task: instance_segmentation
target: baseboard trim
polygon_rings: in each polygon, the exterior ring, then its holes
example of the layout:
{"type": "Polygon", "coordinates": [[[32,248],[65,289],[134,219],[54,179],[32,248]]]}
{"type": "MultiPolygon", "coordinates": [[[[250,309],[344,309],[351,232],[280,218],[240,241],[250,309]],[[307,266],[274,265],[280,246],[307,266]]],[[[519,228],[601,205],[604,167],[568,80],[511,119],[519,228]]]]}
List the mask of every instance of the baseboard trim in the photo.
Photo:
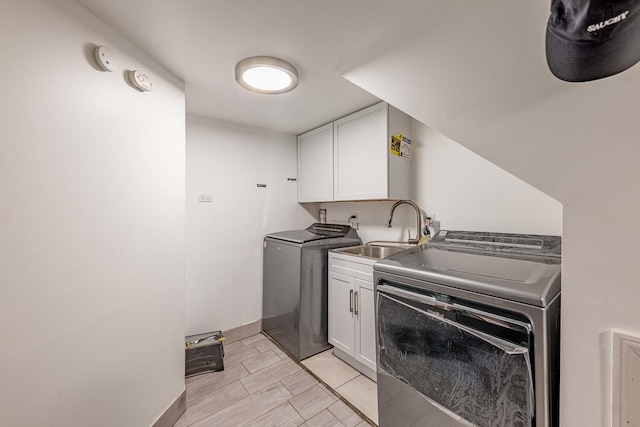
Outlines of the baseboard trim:
{"type": "Polygon", "coordinates": [[[178,420],[186,410],[186,388],[169,406],[165,411],[156,421],[153,425],[153,427],[172,427],[178,420]]]}
{"type": "Polygon", "coordinates": [[[227,344],[244,339],[257,334],[261,332],[262,328],[262,323],[261,319],[260,319],[253,322],[237,327],[230,329],[224,330],[223,332],[225,339],[225,343],[227,344]]]}

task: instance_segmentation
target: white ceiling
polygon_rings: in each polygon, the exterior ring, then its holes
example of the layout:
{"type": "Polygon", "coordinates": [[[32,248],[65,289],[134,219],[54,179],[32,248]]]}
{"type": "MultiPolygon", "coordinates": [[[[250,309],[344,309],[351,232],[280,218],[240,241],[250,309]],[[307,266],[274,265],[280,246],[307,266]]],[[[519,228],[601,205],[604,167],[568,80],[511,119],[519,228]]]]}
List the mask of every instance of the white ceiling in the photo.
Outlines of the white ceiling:
{"type": "Polygon", "coordinates": [[[420,0],[184,0],[77,0],[185,82],[187,113],[284,132],[296,134],[306,131],[376,102],[377,98],[343,78],[340,70],[347,64],[426,15],[433,1],[420,0]],[[293,64],[299,72],[300,84],[292,93],[278,95],[262,95],[249,92],[236,84],[234,74],[235,65],[240,59],[258,55],[277,56],[293,64]]]}
{"type": "MultiPolygon", "coordinates": [[[[304,132],[382,99],[565,204],[590,192],[583,182],[598,167],[600,144],[616,134],[616,148],[636,133],[640,65],[608,78],[579,84],[560,81],[549,72],[545,57],[545,33],[550,1],[495,0],[269,0],[77,0],[186,82],[187,113],[294,134],[304,132]],[[245,90],[235,83],[234,68],[239,59],[256,55],[279,56],[299,68],[300,84],[292,93],[280,95],[259,95],[245,90]],[[626,103],[634,108],[618,109],[626,103]]],[[[617,161],[636,162],[636,157],[621,155],[617,161]]],[[[615,167],[611,170],[622,174],[632,169],[615,167]]],[[[625,143],[635,148],[635,140],[625,143]]]]}

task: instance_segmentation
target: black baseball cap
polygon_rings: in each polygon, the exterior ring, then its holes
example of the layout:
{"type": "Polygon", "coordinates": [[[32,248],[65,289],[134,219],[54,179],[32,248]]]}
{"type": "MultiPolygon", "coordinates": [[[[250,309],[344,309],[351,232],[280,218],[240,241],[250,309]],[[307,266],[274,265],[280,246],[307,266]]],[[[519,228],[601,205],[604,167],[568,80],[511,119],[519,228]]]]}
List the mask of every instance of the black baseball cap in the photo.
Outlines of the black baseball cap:
{"type": "Polygon", "coordinates": [[[546,56],[548,65],[552,73],[561,80],[572,82],[581,82],[594,80],[610,76],[622,72],[640,61],[640,0],[551,0],[551,14],[547,24],[546,39],[546,56]]]}

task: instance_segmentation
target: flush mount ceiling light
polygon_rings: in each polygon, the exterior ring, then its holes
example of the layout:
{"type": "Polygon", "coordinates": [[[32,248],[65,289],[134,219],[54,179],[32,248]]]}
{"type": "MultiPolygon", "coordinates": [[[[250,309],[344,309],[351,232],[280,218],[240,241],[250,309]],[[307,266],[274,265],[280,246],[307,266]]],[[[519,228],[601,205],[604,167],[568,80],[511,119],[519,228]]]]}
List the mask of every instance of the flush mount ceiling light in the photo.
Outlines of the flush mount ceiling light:
{"type": "Polygon", "coordinates": [[[243,87],[252,91],[265,94],[278,94],[288,92],[294,89],[298,83],[298,78],[297,69],[287,62],[277,58],[265,56],[257,56],[244,59],[237,64],[235,70],[236,81],[243,87]]]}

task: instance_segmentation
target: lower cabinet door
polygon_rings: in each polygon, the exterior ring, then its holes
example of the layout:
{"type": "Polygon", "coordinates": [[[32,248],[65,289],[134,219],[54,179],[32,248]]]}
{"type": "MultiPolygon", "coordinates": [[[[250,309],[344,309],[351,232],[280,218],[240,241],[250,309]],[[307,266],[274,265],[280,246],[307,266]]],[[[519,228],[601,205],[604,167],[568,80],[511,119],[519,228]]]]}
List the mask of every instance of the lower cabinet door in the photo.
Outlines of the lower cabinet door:
{"type": "Polygon", "coordinates": [[[375,310],[373,284],[359,279],[354,279],[354,287],[357,291],[357,305],[358,313],[356,317],[356,332],[355,359],[375,371],[376,369],[376,346],[375,333],[376,329],[375,320],[375,310]]]}
{"type": "Polygon", "coordinates": [[[329,270],[328,281],[328,341],[335,347],[351,356],[355,356],[354,304],[354,278],[330,271],[329,270]]]}

